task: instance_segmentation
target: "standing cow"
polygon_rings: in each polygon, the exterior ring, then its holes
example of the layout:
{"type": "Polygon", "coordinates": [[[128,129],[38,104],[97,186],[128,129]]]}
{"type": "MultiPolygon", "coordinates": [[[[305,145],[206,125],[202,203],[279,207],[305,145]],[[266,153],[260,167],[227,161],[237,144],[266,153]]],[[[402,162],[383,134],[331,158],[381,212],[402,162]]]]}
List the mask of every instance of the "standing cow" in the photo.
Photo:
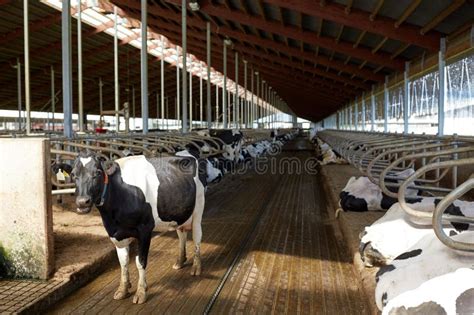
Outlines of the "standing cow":
{"type": "Polygon", "coordinates": [[[145,271],[153,229],[162,230],[176,229],[179,240],[179,255],[174,269],[182,268],[186,260],[186,243],[187,231],[192,229],[193,239],[195,246],[194,258],[191,275],[200,275],[201,271],[200,246],[202,234],[201,223],[205,199],[204,193],[205,185],[199,175],[197,159],[191,156],[178,156],[155,158],[146,158],[142,156],[135,156],[118,159],[114,162],[102,162],[94,153],[81,153],[75,161],[72,175],[76,184],[76,199],[77,211],[82,214],[89,213],[94,205],[98,208],[105,228],[116,249],[121,268],[121,279],[119,287],[115,293],[114,299],[125,299],[129,294],[130,283],[128,270],[129,258],[129,246],[133,238],[138,240],[138,253],[136,263],[139,275],[137,290],[132,303],[145,303],[147,285],[145,271]]]}

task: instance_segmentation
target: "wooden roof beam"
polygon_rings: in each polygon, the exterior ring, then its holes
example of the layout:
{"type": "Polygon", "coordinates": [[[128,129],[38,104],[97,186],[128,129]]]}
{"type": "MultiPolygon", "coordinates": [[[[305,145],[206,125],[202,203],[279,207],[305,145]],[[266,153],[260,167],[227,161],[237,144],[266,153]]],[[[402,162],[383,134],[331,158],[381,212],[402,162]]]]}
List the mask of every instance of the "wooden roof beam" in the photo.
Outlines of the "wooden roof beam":
{"type": "Polygon", "coordinates": [[[353,3],[353,0],[348,0],[348,2],[346,6],[345,11],[346,14],[350,14],[351,12],[352,7],[353,3]]]}
{"type": "Polygon", "coordinates": [[[369,17],[370,22],[371,21],[375,21],[375,19],[378,13],[382,7],[384,3],[384,0],[378,0],[378,1],[372,12],[369,17]]]}
{"type": "Polygon", "coordinates": [[[335,43],[333,39],[326,37],[319,37],[314,33],[307,31],[302,31],[298,28],[289,26],[283,27],[279,22],[265,21],[257,17],[249,16],[242,12],[232,11],[226,9],[221,6],[208,6],[204,9],[207,14],[212,15],[258,28],[259,28],[268,32],[272,32],[298,40],[315,45],[319,45],[328,49],[332,50],[361,59],[370,61],[377,64],[383,65],[390,68],[400,70],[404,69],[404,60],[390,60],[388,54],[372,54],[370,50],[365,48],[355,48],[349,43],[343,42],[335,43]]]}
{"type": "MultiPolygon", "coordinates": [[[[421,29],[417,26],[404,24],[395,29],[394,25],[396,21],[392,19],[383,17],[373,21],[370,20],[370,14],[364,11],[353,8],[350,15],[345,14],[345,6],[333,2],[329,3],[322,7],[318,6],[313,0],[263,0],[266,2],[274,5],[278,5],[289,9],[329,20],[346,26],[368,31],[369,32],[393,39],[423,47],[431,51],[437,51],[439,47],[440,34],[436,32],[423,36],[420,31],[421,29]]],[[[456,0],[456,2],[461,2],[466,0],[456,0]]],[[[169,1],[176,1],[174,0],[166,0],[169,1]]],[[[207,10],[207,6],[204,10],[207,10]]]]}
{"type": "Polygon", "coordinates": [[[444,9],[431,21],[427,24],[420,30],[420,34],[424,35],[425,34],[429,31],[434,28],[440,23],[448,16],[458,9],[458,8],[466,2],[466,0],[454,0],[449,6],[444,9]]]}
{"type": "Polygon", "coordinates": [[[421,2],[423,0],[412,0],[412,1],[402,14],[397,20],[394,25],[395,27],[396,28],[397,28],[414,12],[421,2]]]}
{"type": "MultiPolygon", "coordinates": [[[[283,44],[280,44],[273,41],[261,38],[255,35],[245,34],[226,27],[221,27],[216,29],[220,34],[252,44],[256,44],[270,48],[276,51],[282,52],[291,56],[303,57],[310,62],[317,62],[325,65],[329,65],[335,69],[342,70],[349,73],[355,73],[360,77],[383,83],[384,78],[382,75],[374,76],[371,71],[359,70],[356,66],[346,65],[338,61],[331,61],[326,57],[316,55],[316,61],[314,55],[309,52],[300,52],[297,48],[287,47],[283,44]]],[[[180,32],[180,28],[176,30],[176,26],[170,23],[175,17],[161,10],[153,14],[166,15],[166,17],[160,17],[164,20],[157,20],[154,16],[150,16],[149,20],[150,26],[154,26],[159,30],[167,29],[176,32],[180,32]]],[[[202,27],[202,21],[197,21],[194,19],[190,19],[187,25],[198,25],[202,27]]],[[[204,41],[204,30],[200,33],[194,33],[204,41]]],[[[180,44],[180,40],[174,42],[180,44]]],[[[317,46],[317,51],[319,50],[317,46]]]]}

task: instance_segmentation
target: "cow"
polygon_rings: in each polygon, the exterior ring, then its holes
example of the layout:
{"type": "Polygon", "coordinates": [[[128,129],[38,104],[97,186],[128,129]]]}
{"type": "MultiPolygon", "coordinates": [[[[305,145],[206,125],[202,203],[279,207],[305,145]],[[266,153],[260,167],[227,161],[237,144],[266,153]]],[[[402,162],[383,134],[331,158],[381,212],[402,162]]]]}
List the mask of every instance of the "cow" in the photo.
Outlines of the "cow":
{"type": "Polygon", "coordinates": [[[428,280],[415,289],[404,292],[389,301],[383,309],[382,315],[422,314],[474,314],[474,270],[470,268],[459,268],[453,272],[428,280]]]}
{"type": "Polygon", "coordinates": [[[337,164],[346,164],[347,162],[335,151],[326,143],[322,141],[318,138],[316,138],[317,142],[316,141],[318,155],[317,156],[317,161],[318,159],[320,165],[337,164]]]}
{"type": "MultiPolygon", "coordinates": [[[[427,281],[436,277],[451,273],[461,268],[474,268],[474,253],[454,250],[446,246],[433,234],[428,234],[405,252],[396,257],[391,264],[380,268],[376,275],[376,283],[375,298],[377,306],[381,311],[386,306],[388,302],[403,293],[417,288],[427,281]]],[[[458,234],[453,232],[451,238],[456,241],[470,243],[474,240],[474,231],[466,231],[458,234]]]]}
{"type": "Polygon", "coordinates": [[[75,160],[72,173],[76,186],[76,198],[77,212],[81,214],[89,213],[94,205],[99,211],[105,228],[116,249],[121,268],[121,277],[120,284],[114,295],[114,299],[125,299],[129,294],[130,283],[128,274],[129,246],[133,239],[138,240],[138,253],[136,263],[139,275],[137,290],[133,298],[133,303],[144,303],[147,297],[146,292],[147,286],[145,272],[153,230],[176,230],[179,238],[179,255],[173,269],[181,269],[186,261],[186,239],[187,231],[191,230],[195,247],[191,275],[200,275],[201,269],[200,247],[202,235],[201,223],[205,199],[205,183],[200,175],[198,160],[188,153],[182,153],[186,156],[172,156],[156,158],[149,158],[139,155],[117,159],[113,162],[102,161],[94,152],[82,152],[75,160]]]}
{"type": "MultiPolygon", "coordinates": [[[[340,206],[343,211],[363,212],[368,211],[375,211],[388,210],[398,200],[385,195],[379,186],[371,182],[369,178],[364,176],[357,178],[352,176],[340,193],[340,206]]],[[[400,182],[415,172],[413,169],[407,169],[403,171],[389,174],[389,175],[397,177],[400,182]]],[[[407,189],[407,197],[414,197],[418,195],[418,190],[412,189],[407,189]]]]}
{"type": "MultiPolygon", "coordinates": [[[[416,243],[427,234],[435,234],[430,221],[428,225],[418,225],[410,221],[408,214],[402,209],[399,203],[395,203],[382,217],[369,226],[364,228],[361,237],[359,248],[360,255],[362,260],[367,267],[387,265],[396,257],[405,251],[416,243]]],[[[413,200],[407,202],[410,207],[418,211],[432,213],[441,199],[430,197],[424,197],[413,200]]],[[[469,216],[474,216],[474,203],[465,201],[457,200],[446,209],[445,213],[454,215],[469,216]]],[[[445,233],[449,234],[455,231],[459,233],[465,231],[469,228],[469,224],[457,223],[453,222],[450,226],[445,226],[445,233]]]]}

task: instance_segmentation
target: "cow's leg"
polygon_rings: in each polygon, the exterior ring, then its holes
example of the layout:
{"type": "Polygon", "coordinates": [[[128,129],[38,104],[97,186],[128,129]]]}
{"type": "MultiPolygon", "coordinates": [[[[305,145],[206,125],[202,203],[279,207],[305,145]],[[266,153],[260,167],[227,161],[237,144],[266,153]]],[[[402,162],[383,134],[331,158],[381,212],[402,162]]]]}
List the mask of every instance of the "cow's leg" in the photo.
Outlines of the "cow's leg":
{"type": "Polygon", "coordinates": [[[204,207],[204,189],[203,185],[199,182],[196,191],[197,195],[196,200],[196,204],[193,212],[192,221],[192,227],[193,241],[195,246],[195,250],[193,264],[191,272],[191,275],[201,275],[201,263],[200,250],[202,234],[202,229],[201,224],[204,207]]]}
{"type": "Polygon", "coordinates": [[[136,264],[138,271],[139,276],[136,294],[135,294],[133,299],[133,303],[137,304],[141,304],[145,302],[147,297],[146,291],[147,287],[146,278],[146,271],[145,271],[147,263],[147,259],[151,240],[152,230],[148,231],[139,233],[138,242],[138,254],[136,257],[136,264]]]}
{"type": "Polygon", "coordinates": [[[173,266],[173,269],[181,269],[186,261],[186,250],[187,232],[181,229],[176,229],[177,232],[179,240],[179,255],[177,261],[173,266]]]}
{"type": "Polygon", "coordinates": [[[120,300],[129,297],[129,290],[131,286],[129,279],[129,273],[128,269],[129,261],[129,245],[131,241],[130,239],[126,239],[121,241],[117,241],[113,238],[112,240],[116,247],[117,254],[121,268],[121,277],[120,284],[114,295],[114,300],[120,300]]]}

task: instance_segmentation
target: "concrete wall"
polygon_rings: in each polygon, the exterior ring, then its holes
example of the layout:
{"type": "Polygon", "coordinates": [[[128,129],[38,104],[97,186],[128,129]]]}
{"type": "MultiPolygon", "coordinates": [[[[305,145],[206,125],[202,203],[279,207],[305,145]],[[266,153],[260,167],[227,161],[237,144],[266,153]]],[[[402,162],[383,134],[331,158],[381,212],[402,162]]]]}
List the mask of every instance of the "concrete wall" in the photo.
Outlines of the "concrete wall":
{"type": "Polygon", "coordinates": [[[52,209],[51,205],[50,154],[49,141],[44,139],[0,139],[0,277],[14,277],[46,279],[54,269],[52,209]]]}

